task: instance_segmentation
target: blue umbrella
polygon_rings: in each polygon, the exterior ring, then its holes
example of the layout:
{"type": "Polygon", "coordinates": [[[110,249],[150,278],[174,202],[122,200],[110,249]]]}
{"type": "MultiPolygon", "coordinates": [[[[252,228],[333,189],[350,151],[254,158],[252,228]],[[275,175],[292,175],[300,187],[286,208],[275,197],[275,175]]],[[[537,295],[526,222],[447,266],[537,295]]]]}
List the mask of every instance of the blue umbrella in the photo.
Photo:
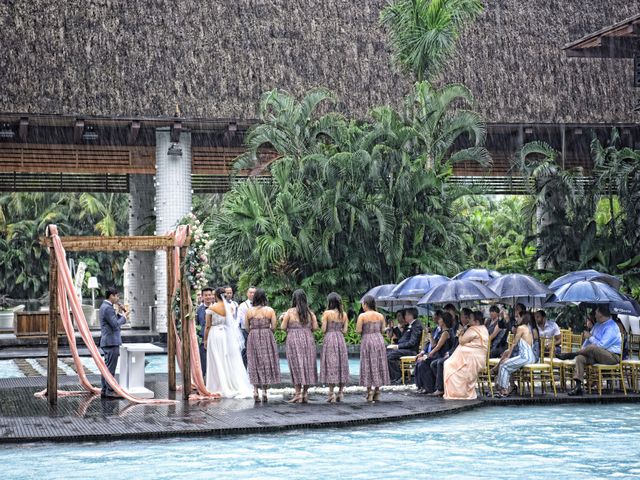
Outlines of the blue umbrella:
{"type": "Polygon", "coordinates": [[[522,297],[527,298],[539,297],[543,301],[539,302],[542,304],[547,297],[553,293],[551,290],[538,280],[528,275],[522,274],[507,274],[499,277],[491,281],[487,286],[497,294],[501,300],[512,300],[516,304],[515,299],[522,297]]]}
{"type": "Polygon", "coordinates": [[[481,283],[469,280],[452,280],[448,282],[437,286],[424,295],[418,302],[419,305],[439,303],[453,303],[470,302],[498,298],[498,295],[492,290],[481,283]]]}
{"type": "Polygon", "coordinates": [[[497,278],[501,276],[502,274],[494,270],[484,269],[470,269],[459,273],[453,277],[453,280],[470,280],[486,284],[497,278]]]}
{"type": "Polygon", "coordinates": [[[560,286],[583,280],[592,280],[605,283],[618,290],[621,284],[620,280],[616,277],[608,274],[604,274],[592,269],[587,270],[582,270],[568,273],[554,280],[549,286],[550,289],[556,291],[560,286]]]}
{"type": "Polygon", "coordinates": [[[396,284],[385,284],[374,287],[365,293],[360,300],[362,302],[365,296],[369,295],[373,296],[376,301],[382,298],[382,297],[386,297],[390,295],[392,290],[396,287],[396,284]]]}
{"type": "MultiPolygon", "coordinates": [[[[360,300],[362,302],[365,296],[369,295],[373,296],[376,302],[376,307],[389,311],[395,312],[409,308],[416,307],[416,302],[414,301],[398,299],[390,296],[391,291],[396,287],[396,284],[383,284],[385,285],[380,285],[369,290],[360,300]]],[[[419,308],[419,314],[424,315],[428,313],[427,309],[419,308]]]]}
{"type": "Polygon", "coordinates": [[[585,280],[574,282],[560,286],[548,300],[549,302],[566,303],[580,303],[603,304],[608,304],[612,302],[623,302],[627,300],[624,296],[608,284],[597,281],[585,280]]]}
{"type": "Polygon", "coordinates": [[[640,304],[636,300],[629,296],[624,294],[620,294],[626,299],[622,302],[610,302],[609,307],[611,312],[617,314],[624,314],[634,316],[640,316],[640,304]]]}
{"type": "Polygon", "coordinates": [[[421,298],[434,287],[450,281],[448,277],[440,275],[430,274],[423,274],[410,277],[404,280],[391,292],[391,296],[395,297],[396,299],[417,301],[421,298]]]}

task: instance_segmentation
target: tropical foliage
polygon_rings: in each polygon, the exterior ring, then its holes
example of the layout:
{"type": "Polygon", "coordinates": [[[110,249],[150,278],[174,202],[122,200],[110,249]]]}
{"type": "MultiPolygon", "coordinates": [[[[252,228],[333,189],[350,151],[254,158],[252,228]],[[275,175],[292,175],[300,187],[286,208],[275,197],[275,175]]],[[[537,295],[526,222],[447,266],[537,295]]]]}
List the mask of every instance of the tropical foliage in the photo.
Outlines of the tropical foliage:
{"type": "Polygon", "coordinates": [[[454,53],[457,41],[465,25],[473,21],[484,9],[481,0],[397,0],[383,9],[380,16],[381,23],[387,27],[394,58],[401,68],[417,81],[432,79],[454,53]]]}
{"type": "MultiPolygon", "coordinates": [[[[0,196],[0,261],[3,266],[3,273],[0,277],[0,293],[12,298],[25,299],[38,298],[48,291],[49,256],[40,243],[40,238],[44,236],[47,224],[56,224],[61,235],[103,235],[126,234],[128,222],[127,196],[120,194],[93,194],[85,193],[81,195],[53,193],[8,193],[0,196]]],[[[100,285],[108,285],[117,281],[121,284],[121,272],[126,253],[116,255],[103,253],[87,254],[68,254],[78,261],[83,260],[88,266],[88,272],[98,276],[100,285]]]]}
{"type": "Polygon", "coordinates": [[[530,180],[531,196],[527,206],[523,210],[527,226],[531,227],[524,244],[535,243],[537,256],[541,261],[543,269],[550,271],[550,276],[577,269],[592,268],[605,272],[624,276],[626,287],[637,296],[640,292],[640,257],[638,253],[640,245],[640,151],[635,151],[627,147],[621,147],[618,131],[614,129],[608,142],[604,144],[595,137],[591,144],[591,155],[594,162],[593,177],[580,177],[581,172],[563,169],[556,160],[560,154],[545,143],[535,142],[525,145],[516,159],[514,166],[530,180]]]}
{"type": "Polygon", "coordinates": [[[237,183],[224,198],[219,215],[212,219],[213,252],[216,258],[226,258],[225,275],[240,278],[240,289],[249,284],[260,284],[282,299],[301,285],[315,302],[320,302],[330,290],[338,289],[353,300],[372,285],[397,281],[406,276],[425,271],[456,272],[463,261],[464,240],[461,236],[461,218],[455,210],[454,200],[469,192],[446,182],[455,162],[474,160],[484,164],[489,163],[489,155],[484,147],[485,127],[478,114],[460,107],[473,105],[472,94],[462,85],[449,85],[436,89],[427,83],[419,83],[407,98],[402,113],[385,106],[370,111],[371,122],[356,122],[333,112],[317,114],[319,105],[332,105],[336,100],[329,92],[320,89],[312,90],[299,101],[284,92],[272,91],[263,97],[260,107],[260,123],[247,136],[249,151],[238,161],[237,168],[260,170],[258,151],[266,145],[276,150],[279,158],[269,165],[272,181],[255,179],[237,183]],[[463,140],[467,148],[456,147],[463,140]]]}

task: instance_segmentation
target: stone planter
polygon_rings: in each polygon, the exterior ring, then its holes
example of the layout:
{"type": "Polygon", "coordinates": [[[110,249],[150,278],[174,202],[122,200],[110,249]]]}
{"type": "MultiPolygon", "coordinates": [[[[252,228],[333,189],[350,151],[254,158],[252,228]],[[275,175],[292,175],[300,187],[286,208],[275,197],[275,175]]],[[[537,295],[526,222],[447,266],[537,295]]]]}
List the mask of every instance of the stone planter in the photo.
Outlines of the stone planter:
{"type": "Polygon", "coordinates": [[[0,312],[0,331],[14,331],[14,314],[13,310],[4,310],[0,312]]]}

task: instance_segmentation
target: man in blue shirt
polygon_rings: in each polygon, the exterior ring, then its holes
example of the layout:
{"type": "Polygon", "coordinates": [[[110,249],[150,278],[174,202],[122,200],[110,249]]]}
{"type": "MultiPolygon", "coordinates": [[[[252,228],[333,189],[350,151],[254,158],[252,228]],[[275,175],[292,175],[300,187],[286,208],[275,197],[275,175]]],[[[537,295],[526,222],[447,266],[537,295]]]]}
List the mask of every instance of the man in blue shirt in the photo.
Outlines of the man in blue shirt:
{"type": "Polygon", "coordinates": [[[576,385],[568,394],[572,396],[583,394],[582,384],[584,380],[585,365],[602,364],[613,365],[617,364],[620,360],[622,341],[621,334],[618,326],[612,318],[607,305],[599,305],[596,310],[595,314],[596,318],[596,323],[591,331],[584,334],[586,338],[582,348],[575,357],[576,363],[574,371],[574,378],[576,385]]]}

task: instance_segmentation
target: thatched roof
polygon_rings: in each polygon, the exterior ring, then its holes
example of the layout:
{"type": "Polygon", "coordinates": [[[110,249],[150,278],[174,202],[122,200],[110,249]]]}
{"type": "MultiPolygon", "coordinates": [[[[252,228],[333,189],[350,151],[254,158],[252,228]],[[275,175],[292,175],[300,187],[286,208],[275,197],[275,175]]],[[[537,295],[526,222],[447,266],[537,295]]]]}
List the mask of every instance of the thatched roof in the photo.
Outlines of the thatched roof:
{"type": "Polygon", "coordinates": [[[562,48],[565,44],[640,12],[640,0],[492,0],[481,20],[473,24],[462,39],[458,56],[446,75],[447,80],[465,82],[473,88],[482,111],[490,122],[616,123],[638,121],[640,117],[632,112],[635,94],[632,87],[633,73],[631,60],[568,58],[562,48]]]}
{"type": "MultiPolygon", "coordinates": [[[[411,84],[392,66],[384,35],[376,20],[385,0],[329,0],[298,2],[287,0],[246,0],[195,2],[104,0],[73,2],[58,0],[18,0],[0,3],[0,77],[0,112],[18,112],[124,116],[139,115],[151,116],[172,115],[177,101],[184,115],[192,117],[253,119],[259,94],[275,86],[298,94],[315,85],[327,86],[340,96],[343,109],[361,117],[372,105],[397,102],[411,84]]],[[[482,111],[490,122],[631,122],[632,78],[630,61],[566,58],[561,49],[564,44],[639,12],[640,0],[492,0],[478,22],[465,35],[456,61],[445,76],[447,80],[467,82],[476,93],[482,111]]]]}

